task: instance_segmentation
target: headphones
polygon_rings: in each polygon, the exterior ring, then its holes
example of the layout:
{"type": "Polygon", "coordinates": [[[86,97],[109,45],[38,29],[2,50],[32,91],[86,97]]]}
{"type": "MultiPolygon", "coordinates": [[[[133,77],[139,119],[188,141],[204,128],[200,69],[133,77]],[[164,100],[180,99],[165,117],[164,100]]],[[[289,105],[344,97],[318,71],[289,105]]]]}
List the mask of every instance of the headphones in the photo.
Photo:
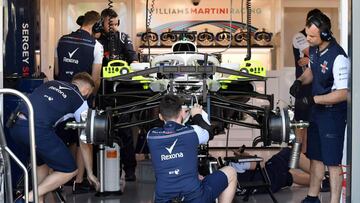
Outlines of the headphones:
{"type": "Polygon", "coordinates": [[[92,32],[95,33],[99,33],[103,31],[103,20],[101,17],[92,27],[92,32]]]}
{"type": "Polygon", "coordinates": [[[333,38],[331,30],[330,32],[331,25],[328,24],[324,22],[321,18],[329,18],[323,14],[316,14],[318,15],[314,15],[308,18],[307,23],[307,25],[311,25],[312,24],[316,26],[320,31],[320,37],[322,41],[331,41],[333,38]]]}

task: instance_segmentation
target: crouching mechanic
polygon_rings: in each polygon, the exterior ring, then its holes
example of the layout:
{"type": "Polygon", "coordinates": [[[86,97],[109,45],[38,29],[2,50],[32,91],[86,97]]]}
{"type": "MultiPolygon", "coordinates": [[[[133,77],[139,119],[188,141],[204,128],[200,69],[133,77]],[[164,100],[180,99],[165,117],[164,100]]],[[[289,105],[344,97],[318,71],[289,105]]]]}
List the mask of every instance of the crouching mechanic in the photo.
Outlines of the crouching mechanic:
{"type": "MultiPolygon", "coordinates": [[[[88,109],[88,105],[86,99],[91,95],[95,85],[91,77],[88,73],[83,72],[75,75],[70,83],[55,80],[47,82],[36,88],[29,98],[34,108],[35,136],[36,141],[37,169],[39,201],[43,203],[45,194],[56,189],[74,177],[77,173],[76,165],[72,155],[60,138],[56,135],[54,126],[61,121],[70,117],[75,117],[76,121],[80,122],[80,114],[88,109]],[[50,168],[54,171],[49,173],[50,168]]],[[[27,109],[24,104],[20,104],[17,114],[18,116],[14,125],[10,130],[11,135],[18,145],[28,149],[25,151],[29,152],[29,145],[28,123],[27,119],[28,113],[27,109]]],[[[97,178],[93,175],[92,166],[92,156],[86,144],[80,143],[81,152],[82,152],[88,176],[88,180],[98,188],[99,184],[97,178]]],[[[33,194],[31,191],[29,195],[29,200],[33,202],[33,194]]],[[[24,202],[24,198],[20,197],[14,202],[24,202]]]]}
{"type": "Polygon", "coordinates": [[[187,113],[182,108],[182,101],[178,96],[172,95],[167,95],[160,101],[160,111],[159,118],[165,122],[164,127],[158,128],[154,128],[149,131],[147,138],[152,160],[152,163],[155,170],[156,182],[155,202],[167,202],[178,201],[196,203],[212,202],[219,197],[219,202],[232,202],[235,192],[237,183],[236,172],[232,167],[226,166],[200,180],[198,170],[198,145],[206,143],[209,139],[209,135],[212,135],[210,129],[209,120],[202,118],[202,106],[195,104],[191,111],[192,120],[194,125],[182,125],[187,113]]]}

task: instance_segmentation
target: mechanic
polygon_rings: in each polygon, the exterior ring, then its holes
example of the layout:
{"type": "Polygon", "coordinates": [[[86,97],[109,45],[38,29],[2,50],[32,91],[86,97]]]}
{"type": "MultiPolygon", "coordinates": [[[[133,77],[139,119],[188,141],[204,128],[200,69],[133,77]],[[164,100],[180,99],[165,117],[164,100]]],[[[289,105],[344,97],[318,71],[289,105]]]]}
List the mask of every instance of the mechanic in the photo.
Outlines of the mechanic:
{"type": "Polygon", "coordinates": [[[106,66],[110,59],[117,59],[124,60],[128,62],[128,64],[134,63],[138,62],[138,57],[136,52],[134,49],[133,44],[130,38],[127,34],[123,32],[119,32],[118,29],[120,22],[118,15],[113,9],[105,9],[101,12],[101,16],[103,23],[103,27],[104,29],[102,34],[99,39],[100,43],[104,46],[104,59],[103,65],[106,66]],[[115,50],[111,50],[112,53],[110,53],[111,46],[110,39],[109,40],[111,33],[115,34],[114,42],[115,44],[115,50]],[[111,57],[110,54],[114,54],[111,57]]]}
{"type": "MultiPolygon", "coordinates": [[[[88,105],[86,99],[91,95],[95,85],[91,77],[88,73],[83,72],[75,75],[71,83],[55,80],[47,82],[38,87],[34,91],[28,98],[33,105],[34,113],[37,164],[39,201],[44,203],[44,195],[56,189],[74,177],[77,173],[76,165],[72,155],[60,138],[55,133],[54,126],[68,117],[75,117],[76,121],[80,122],[80,114],[88,109],[88,105]],[[54,172],[49,173],[50,167],[54,172]]],[[[17,116],[11,122],[15,124],[10,128],[10,134],[17,144],[29,152],[29,128],[27,118],[28,114],[26,106],[22,103],[15,114],[17,116]]],[[[82,143],[80,143],[81,152],[84,158],[87,175],[88,180],[98,188],[99,184],[97,178],[93,175],[92,166],[92,157],[89,146],[82,143]]],[[[18,203],[25,201],[21,195],[15,202],[18,203]]],[[[33,194],[31,191],[28,199],[33,202],[33,194]]]]}
{"type": "MultiPolygon", "coordinates": [[[[96,94],[100,84],[100,77],[103,54],[103,47],[93,36],[96,32],[100,32],[101,30],[100,16],[98,12],[94,11],[89,11],[77,19],[77,23],[81,26],[78,30],[69,34],[62,36],[59,41],[56,51],[55,62],[55,78],[62,81],[70,82],[73,76],[74,75],[79,72],[86,72],[92,75],[92,77],[95,82],[95,88],[92,94],[96,94]]],[[[78,137],[78,130],[74,129],[64,129],[66,122],[70,122],[72,120],[67,120],[56,126],[56,134],[71,148],[76,159],[78,169],[78,173],[75,179],[72,183],[72,189],[75,194],[88,192],[92,189],[88,183],[88,181],[83,180],[85,169],[81,153],[80,153],[78,137]]],[[[92,106],[92,97],[88,101],[90,106],[92,106]]],[[[92,149],[92,145],[88,146],[92,149]]]]}
{"type": "MultiPolygon", "coordinates": [[[[291,155],[291,148],[285,147],[266,161],[264,166],[270,181],[271,185],[271,189],[273,193],[277,192],[283,188],[290,186],[294,183],[300,185],[309,186],[310,182],[310,160],[302,153],[300,154],[299,163],[299,169],[289,169],[289,163],[291,155]]],[[[230,162],[229,165],[235,168],[238,174],[238,181],[241,185],[242,182],[257,181],[262,181],[262,175],[257,171],[254,175],[254,171],[256,168],[256,162],[246,162],[238,163],[230,162]]],[[[329,192],[330,187],[329,182],[329,177],[327,173],[323,179],[321,185],[321,192],[329,192]]],[[[243,152],[239,152],[235,151],[235,157],[250,156],[250,154],[243,152]]],[[[246,188],[241,188],[241,194],[246,194],[246,188]]],[[[267,191],[258,190],[256,192],[265,192],[267,191]]]]}
{"type": "MultiPolygon", "coordinates": [[[[103,32],[98,40],[104,47],[104,51],[103,66],[107,66],[109,61],[115,59],[119,59],[124,60],[128,62],[128,64],[138,62],[137,54],[134,50],[132,42],[127,34],[118,31],[118,27],[120,22],[117,13],[112,9],[105,9],[101,12],[101,16],[103,23],[103,32]],[[113,33],[115,37],[114,42],[115,49],[110,52],[111,42],[110,37],[113,33]]],[[[118,131],[118,134],[123,144],[120,149],[121,165],[124,170],[125,174],[125,181],[136,181],[135,169],[137,164],[135,154],[134,140],[132,130],[132,128],[126,128],[118,131]]],[[[130,116],[125,116],[117,122],[127,122],[131,120],[130,116]]]]}
{"type": "Polygon", "coordinates": [[[155,202],[165,202],[180,201],[197,203],[210,202],[214,201],[219,196],[219,202],[232,202],[237,185],[236,172],[232,167],[226,166],[202,179],[199,175],[198,170],[198,145],[207,143],[208,139],[213,137],[208,119],[202,116],[202,106],[195,104],[191,110],[191,114],[194,125],[182,125],[183,121],[187,117],[180,98],[174,95],[167,95],[160,101],[160,111],[159,118],[166,123],[161,127],[154,128],[149,131],[147,138],[156,178],[155,202]]]}
{"type": "MultiPolygon", "coordinates": [[[[306,68],[308,68],[309,60],[309,44],[306,39],[305,27],[304,29],[294,35],[292,42],[294,59],[295,59],[295,76],[296,78],[300,77],[306,68]]],[[[308,105],[304,106],[298,99],[312,95],[311,94],[311,84],[306,85],[302,85],[297,95],[291,95],[295,97],[295,115],[294,119],[297,121],[309,121],[309,118],[311,107],[312,106],[308,105]]],[[[306,152],[306,148],[307,128],[296,128],[295,133],[297,136],[297,141],[303,145],[301,150],[303,153],[306,152]]],[[[307,20],[313,15],[322,12],[318,9],[311,9],[307,14],[307,20]]]]}
{"type": "Polygon", "coordinates": [[[94,33],[100,31],[101,24],[100,21],[100,15],[95,11],[86,12],[82,20],[81,28],[67,35],[62,36],[58,42],[55,57],[55,79],[63,81],[70,81],[75,74],[79,72],[86,72],[92,75],[95,83],[95,87],[94,92],[96,92],[99,87],[100,83],[100,78],[103,56],[103,48],[100,43],[97,42],[93,36],[94,33]]]}
{"type": "Polygon", "coordinates": [[[324,175],[325,166],[327,166],[330,174],[331,196],[331,203],[339,203],[343,177],[342,170],[340,166],[342,158],[347,111],[348,78],[350,69],[350,63],[345,52],[336,41],[331,32],[331,21],[324,13],[318,13],[307,19],[306,26],[307,41],[310,45],[309,54],[310,68],[306,69],[302,75],[294,82],[290,89],[291,93],[296,95],[299,92],[300,86],[312,83],[312,95],[308,97],[303,97],[300,101],[306,105],[313,104],[308,131],[307,151],[306,154],[310,160],[310,171],[311,177],[308,195],[302,202],[305,203],[320,202],[318,197],[321,181],[324,175]]]}

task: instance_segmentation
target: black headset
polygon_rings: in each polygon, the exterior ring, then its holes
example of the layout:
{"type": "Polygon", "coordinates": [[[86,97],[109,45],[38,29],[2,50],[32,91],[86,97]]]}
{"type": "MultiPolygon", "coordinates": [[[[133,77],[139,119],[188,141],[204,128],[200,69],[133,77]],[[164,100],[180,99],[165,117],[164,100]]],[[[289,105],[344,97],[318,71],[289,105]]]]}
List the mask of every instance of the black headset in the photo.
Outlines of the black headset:
{"type": "Polygon", "coordinates": [[[324,14],[319,14],[311,16],[307,20],[307,25],[309,25],[314,24],[320,31],[320,37],[322,41],[331,41],[333,38],[332,33],[330,29],[331,29],[331,25],[328,25],[330,24],[324,22],[321,18],[329,18],[324,14]]]}
{"type": "Polygon", "coordinates": [[[99,33],[103,31],[103,20],[101,17],[92,27],[92,32],[95,33],[99,33]]]}

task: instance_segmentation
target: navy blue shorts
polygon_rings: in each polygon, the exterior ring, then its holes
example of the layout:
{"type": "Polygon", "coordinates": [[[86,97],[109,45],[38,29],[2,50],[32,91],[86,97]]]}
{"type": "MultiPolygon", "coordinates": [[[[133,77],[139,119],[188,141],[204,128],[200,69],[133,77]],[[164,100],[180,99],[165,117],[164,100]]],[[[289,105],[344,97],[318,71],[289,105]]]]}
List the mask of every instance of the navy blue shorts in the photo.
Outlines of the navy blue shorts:
{"type": "Polygon", "coordinates": [[[78,130],[76,129],[65,129],[66,123],[68,122],[75,121],[75,119],[69,119],[67,120],[62,122],[57,125],[55,129],[55,132],[67,146],[72,145],[70,144],[76,143],[78,147],[79,145],[79,139],[78,130]]]}
{"type": "Polygon", "coordinates": [[[312,110],[312,116],[310,121],[310,125],[308,129],[307,150],[306,156],[311,160],[315,160],[322,161],[325,165],[330,166],[336,166],[341,164],[343,152],[344,136],[346,124],[346,108],[330,107],[314,107],[312,110]]]}
{"type": "Polygon", "coordinates": [[[271,184],[271,190],[274,192],[280,191],[279,190],[284,187],[291,186],[293,182],[293,180],[292,176],[289,172],[289,164],[291,152],[291,148],[283,148],[281,151],[271,157],[265,164],[265,169],[269,177],[271,184]]]}
{"type": "Polygon", "coordinates": [[[205,176],[204,180],[201,183],[203,190],[202,196],[201,196],[194,200],[190,201],[192,203],[208,202],[212,202],[217,198],[218,198],[221,193],[226,189],[228,185],[228,181],[227,177],[223,171],[219,170],[209,175],[205,176]]]}
{"type": "MultiPolygon", "coordinates": [[[[226,174],[219,170],[211,174],[206,176],[201,182],[201,186],[200,186],[199,190],[195,191],[193,195],[191,196],[197,196],[195,197],[185,197],[185,202],[188,203],[203,203],[207,202],[211,203],[212,202],[227,188],[228,184],[228,180],[226,174]]],[[[169,200],[165,200],[167,201],[157,199],[156,198],[155,203],[168,203],[172,202],[169,200]]]]}
{"type": "MultiPolygon", "coordinates": [[[[36,147],[37,165],[39,166],[45,164],[56,171],[68,173],[75,171],[77,168],[74,159],[72,155],[66,146],[63,142],[55,133],[53,129],[47,128],[36,127],[35,130],[36,147]]],[[[14,140],[18,145],[24,147],[25,151],[29,153],[29,133],[27,122],[29,121],[23,121],[19,120],[13,128],[11,128],[11,135],[14,140]]]]}

